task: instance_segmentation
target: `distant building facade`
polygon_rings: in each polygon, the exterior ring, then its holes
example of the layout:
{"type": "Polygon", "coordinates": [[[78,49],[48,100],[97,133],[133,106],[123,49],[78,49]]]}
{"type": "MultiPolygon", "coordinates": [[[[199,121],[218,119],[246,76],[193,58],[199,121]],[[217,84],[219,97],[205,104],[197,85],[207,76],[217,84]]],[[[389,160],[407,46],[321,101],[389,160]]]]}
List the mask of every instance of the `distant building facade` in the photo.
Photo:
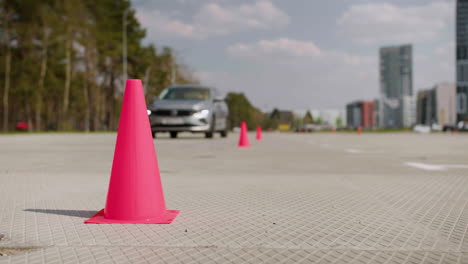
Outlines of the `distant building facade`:
{"type": "Polygon", "coordinates": [[[409,127],[413,125],[415,117],[415,108],[413,96],[412,69],[412,45],[402,45],[400,46],[390,46],[380,48],[380,88],[379,119],[379,126],[387,128],[394,128],[409,127]]]}
{"type": "Polygon", "coordinates": [[[346,105],[346,116],[347,126],[350,128],[356,128],[360,126],[363,128],[371,128],[376,125],[375,120],[375,101],[356,101],[346,105]]]}
{"type": "Polygon", "coordinates": [[[381,123],[381,118],[380,113],[381,115],[380,106],[381,104],[379,99],[375,99],[374,102],[374,120],[375,124],[373,124],[377,127],[379,127],[381,123]]]}
{"type": "Polygon", "coordinates": [[[374,120],[374,101],[362,101],[361,104],[361,126],[365,128],[369,128],[374,127],[375,124],[374,120]]]}
{"type": "Polygon", "coordinates": [[[468,121],[468,0],[457,0],[456,13],[456,78],[457,82],[456,95],[456,103],[457,121],[468,121]]]}
{"type": "Polygon", "coordinates": [[[456,86],[452,83],[442,83],[438,84],[434,87],[436,95],[437,115],[437,120],[438,124],[443,125],[455,125],[457,121],[456,116],[456,86]]]}
{"type": "Polygon", "coordinates": [[[429,89],[427,90],[422,90],[417,93],[417,123],[424,125],[431,125],[436,122],[436,104],[435,89],[429,89]]]}
{"type": "Polygon", "coordinates": [[[427,90],[419,91],[417,97],[417,123],[427,125],[437,124],[442,125],[448,125],[452,126],[456,124],[456,113],[455,109],[456,99],[456,89],[454,84],[446,83],[436,84],[433,88],[427,90]]]}
{"type": "Polygon", "coordinates": [[[361,108],[358,102],[353,102],[346,105],[346,119],[347,127],[352,128],[357,128],[361,123],[361,108]]]}

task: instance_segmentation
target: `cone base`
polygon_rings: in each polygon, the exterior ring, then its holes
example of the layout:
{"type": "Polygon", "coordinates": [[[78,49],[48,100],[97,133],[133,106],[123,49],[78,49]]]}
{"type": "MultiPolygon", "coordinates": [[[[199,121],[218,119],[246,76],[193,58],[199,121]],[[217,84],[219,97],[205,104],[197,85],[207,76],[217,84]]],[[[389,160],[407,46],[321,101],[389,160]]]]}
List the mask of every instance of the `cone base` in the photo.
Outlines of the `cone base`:
{"type": "Polygon", "coordinates": [[[238,145],[238,147],[250,147],[250,145],[238,145]]]}
{"type": "Polygon", "coordinates": [[[104,218],[104,209],[102,209],[92,217],[84,222],[86,224],[170,224],[176,217],[179,213],[179,211],[177,210],[167,210],[164,214],[157,218],[148,219],[140,220],[126,220],[108,219],[104,218]]]}

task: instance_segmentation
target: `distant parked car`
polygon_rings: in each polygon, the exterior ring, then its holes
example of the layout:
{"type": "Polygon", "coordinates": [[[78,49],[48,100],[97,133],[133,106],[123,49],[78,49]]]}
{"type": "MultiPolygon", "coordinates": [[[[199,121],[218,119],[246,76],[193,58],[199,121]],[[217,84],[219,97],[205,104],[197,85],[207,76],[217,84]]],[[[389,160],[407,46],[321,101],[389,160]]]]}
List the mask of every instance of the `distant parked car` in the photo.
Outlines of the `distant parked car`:
{"type": "Polygon", "coordinates": [[[419,124],[414,126],[413,131],[419,133],[424,133],[424,134],[432,132],[431,131],[431,127],[429,126],[419,124]]]}
{"type": "Polygon", "coordinates": [[[457,130],[456,125],[444,125],[442,131],[446,132],[449,131],[453,131],[457,130]]]}
{"type": "Polygon", "coordinates": [[[160,95],[148,108],[148,113],[150,120],[153,137],[156,137],[156,133],[169,131],[171,138],[176,138],[179,132],[198,132],[205,133],[205,138],[212,138],[215,132],[219,132],[222,137],[226,137],[228,126],[227,122],[228,114],[228,108],[224,100],[219,91],[215,88],[193,85],[183,85],[179,86],[172,86],[165,89],[160,95]]]}
{"type": "Polygon", "coordinates": [[[466,121],[460,121],[459,123],[458,121],[457,128],[460,131],[468,131],[468,122],[466,121]]]}
{"type": "Polygon", "coordinates": [[[443,131],[443,126],[435,123],[431,125],[431,131],[443,131]]]}
{"type": "Polygon", "coordinates": [[[28,130],[28,123],[24,121],[20,121],[22,122],[17,122],[15,126],[16,130],[20,131],[24,131],[28,130]]]}

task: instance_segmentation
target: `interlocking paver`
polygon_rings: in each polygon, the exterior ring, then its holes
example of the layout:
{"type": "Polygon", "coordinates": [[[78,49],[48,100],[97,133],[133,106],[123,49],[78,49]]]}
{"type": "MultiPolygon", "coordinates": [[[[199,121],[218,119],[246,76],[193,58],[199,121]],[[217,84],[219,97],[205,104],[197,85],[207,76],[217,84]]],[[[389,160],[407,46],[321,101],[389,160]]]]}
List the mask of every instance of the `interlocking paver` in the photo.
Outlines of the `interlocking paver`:
{"type": "Polygon", "coordinates": [[[468,169],[452,168],[446,171],[425,171],[406,166],[405,162],[421,162],[431,164],[468,164],[465,153],[468,146],[468,135],[365,134],[359,137],[351,134],[291,134],[265,133],[265,139],[246,149],[236,148],[236,134],[227,139],[207,140],[188,136],[179,140],[155,139],[168,208],[182,211],[171,225],[84,225],[84,221],[104,206],[116,134],[67,134],[0,136],[0,231],[7,239],[0,241],[0,246],[38,246],[42,249],[7,257],[0,257],[1,263],[278,263],[468,263],[468,169]],[[345,149],[360,149],[357,153],[345,149]]]}

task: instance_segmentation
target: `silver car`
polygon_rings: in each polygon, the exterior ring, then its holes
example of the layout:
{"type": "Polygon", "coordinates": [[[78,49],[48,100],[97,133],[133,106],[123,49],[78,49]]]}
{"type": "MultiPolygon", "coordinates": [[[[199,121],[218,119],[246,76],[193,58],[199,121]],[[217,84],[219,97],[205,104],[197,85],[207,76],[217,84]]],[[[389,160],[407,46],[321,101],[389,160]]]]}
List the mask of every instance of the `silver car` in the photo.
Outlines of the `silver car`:
{"type": "Polygon", "coordinates": [[[228,118],[228,108],[218,89],[194,85],[182,85],[180,86],[171,86],[162,91],[160,95],[148,108],[153,137],[156,137],[156,133],[161,132],[169,132],[172,139],[176,138],[179,132],[200,132],[205,133],[205,138],[212,138],[215,132],[219,132],[222,137],[226,137],[228,128],[227,120],[228,118]]]}

